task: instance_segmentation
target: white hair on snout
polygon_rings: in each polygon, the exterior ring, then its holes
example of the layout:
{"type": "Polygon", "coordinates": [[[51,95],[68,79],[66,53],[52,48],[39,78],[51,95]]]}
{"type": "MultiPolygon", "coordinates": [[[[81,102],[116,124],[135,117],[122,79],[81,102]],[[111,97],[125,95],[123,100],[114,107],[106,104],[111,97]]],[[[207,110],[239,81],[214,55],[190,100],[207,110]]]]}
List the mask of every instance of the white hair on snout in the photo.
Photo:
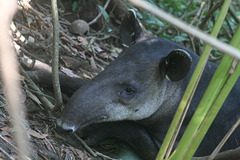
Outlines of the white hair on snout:
{"type": "Polygon", "coordinates": [[[72,125],[68,123],[63,121],[61,117],[60,119],[56,119],[58,120],[56,121],[58,126],[59,126],[63,129],[67,131],[68,130],[70,130],[74,132],[76,131],[78,127],[76,125],[72,125]]]}
{"type": "Polygon", "coordinates": [[[163,96],[166,90],[165,88],[162,88],[160,92],[159,93],[159,89],[153,90],[150,89],[152,88],[148,88],[149,92],[145,92],[144,96],[143,96],[145,100],[141,102],[140,101],[138,102],[142,104],[136,105],[137,104],[128,105],[124,105],[120,103],[112,103],[106,106],[105,105],[106,110],[109,114],[109,119],[108,117],[107,121],[129,120],[141,120],[149,117],[156,112],[159,108],[159,107],[163,102],[164,101],[163,96]]]}
{"type": "Polygon", "coordinates": [[[159,107],[157,98],[155,98],[146,103],[139,105],[139,108],[131,108],[131,106],[124,106],[123,104],[119,104],[115,103],[116,104],[110,104],[110,105],[106,107],[109,114],[109,118],[106,120],[109,121],[128,120],[142,120],[142,119],[150,117],[159,107]]]}

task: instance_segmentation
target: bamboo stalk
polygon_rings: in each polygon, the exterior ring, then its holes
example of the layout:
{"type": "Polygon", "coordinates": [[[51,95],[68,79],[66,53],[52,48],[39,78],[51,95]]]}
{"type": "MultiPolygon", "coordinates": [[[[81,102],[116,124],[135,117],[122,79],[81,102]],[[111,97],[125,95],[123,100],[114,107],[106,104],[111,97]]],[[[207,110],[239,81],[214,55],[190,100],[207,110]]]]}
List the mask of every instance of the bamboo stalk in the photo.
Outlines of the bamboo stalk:
{"type": "MultiPolygon", "coordinates": [[[[210,125],[217,113],[221,106],[221,104],[218,104],[214,111],[215,113],[211,116],[207,113],[211,110],[212,106],[220,93],[221,93],[222,89],[227,81],[232,64],[234,58],[228,55],[224,55],[224,56],[207,89],[192,119],[189,124],[189,125],[181,139],[175,153],[172,157],[174,159],[179,158],[186,159],[190,159],[193,154],[194,154],[202,139],[210,125]],[[212,119],[207,121],[203,119],[206,118],[212,119]],[[204,129],[202,129],[202,125],[204,126],[204,129]],[[208,123],[207,124],[203,125],[204,123],[208,123]],[[191,146],[191,149],[188,148],[191,146]],[[200,129],[201,131],[198,130],[200,129]]],[[[237,32],[234,37],[231,43],[232,46],[236,46],[239,44],[240,28],[238,28],[237,32]]],[[[225,100],[222,97],[221,100],[225,100]]]]}
{"type": "MultiPolygon", "coordinates": [[[[227,80],[224,84],[222,88],[218,94],[215,101],[214,102],[208,112],[204,120],[201,125],[197,131],[192,143],[191,146],[193,146],[195,149],[196,150],[204,136],[206,132],[209,128],[211,124],[216,116],[222,105],[230,92],[234,85],[240,75],[240,64],[238,64],[235,70],[232,74],[229,72],[228,71],[227,80]]],[[[230,44],[235,47],[239,47],[237,48],[240,49],[240,38],[239,40],[240,34],[240,24],[230,44]]],[[[227,60],[220,63],[223,63],[230,64],[230,67],[232,67],[232,62],[227,60]]],[[[221,67],[220,69],[219,67],[219,72],[215,72],[217,73],[215,74],[222,73],[221,67]]],[[[219,151],[221,149],[218,149],[218,152],[216,150],[214,155],[216,155],[219,151]]],[[[189,156],[194,154],[195,153],[190,153],[186,154],[189,155],[189,156]]],[[[233,58],[228,56],[229,55],[224,55],[232,59],[233,62],[233,58]]],[[[217,80],[213,82],[213,83],[217,83],[217,80]]],[[[231,69],[232,68],[228,69],[231,70],[231,69]]]]}
{"type": "MultiPolygon", "coordinates": [[[[196,89],[198,83],[208,59],[210,51],[211,51],[211,45],[207,44],[204,49],[203,54],[202,54],[194,72],[188,86],[177,110],[168,132],[165,138],[161,148],[158,154],[157,159],[162,160],[166,152],[165,160],[166,158],[167,160],[171,152],[171,150],[177,136],[177,134],[179,130],[187,111],[194,93],[196,89]],[[170,146],[170,147],[167,146],[171,145],[170,146]]],[[[219,15],[216,23],[211,34],[214,38],[215,37],[217,36],[221,26],[223,22],[227,12],[226,10],[229,6],[231,4],[226,2],[228,1],[226,1],[224,6],[219,15]]]]}

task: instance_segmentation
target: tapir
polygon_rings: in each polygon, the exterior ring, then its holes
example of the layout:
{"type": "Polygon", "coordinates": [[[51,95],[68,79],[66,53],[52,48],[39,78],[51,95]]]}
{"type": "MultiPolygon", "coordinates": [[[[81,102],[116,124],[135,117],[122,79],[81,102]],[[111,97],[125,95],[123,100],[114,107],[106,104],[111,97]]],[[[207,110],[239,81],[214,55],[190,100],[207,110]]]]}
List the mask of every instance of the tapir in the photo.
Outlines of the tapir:
{"type": "MultiPolygon", "coordinates": [[[[96,144],[108,138],[116,138],[121,140],[131,147],[142,160],[154,160],[159,150],[175,113],[193,72],[200,57],[181,45],[165,39],[156,37],[147,39],[133,11],[129,11],[124,18],[120,30],[120,37],[123,43],[130,46],[124,50],[118,58],[108,66],[97,76],[80,87],[71,97],[57,122],[60,131],[67,133],[71,133],[77,130],[81,136],[87,137],[86,141],[90,144],[96,144]]],[[[240,81],[238,80],[225,102],[206,135],[194,156],[205,156],[211,153],[224,136],[240,116],[240,81]]],[[[217,67],[214,63],[208,62],[203,73],[180,132],[180,138],[184,131],[203,95],[217,67]]],[[[222,150],[234,149],[240,145],[240,128],[238,127],[226,143],[222,150]]],[[[179,140],[177,137],[176,145],[179,140]]]]}

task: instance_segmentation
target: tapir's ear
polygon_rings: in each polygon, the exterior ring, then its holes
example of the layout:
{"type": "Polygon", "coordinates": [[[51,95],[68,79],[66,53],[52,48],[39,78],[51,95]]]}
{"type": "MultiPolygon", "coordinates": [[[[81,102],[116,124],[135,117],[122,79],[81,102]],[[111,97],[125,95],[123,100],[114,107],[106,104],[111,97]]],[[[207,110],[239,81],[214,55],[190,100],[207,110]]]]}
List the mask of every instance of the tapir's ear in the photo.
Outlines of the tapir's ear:
{"type": "Polygon", "coordinates": [[[188,73],[190,70],[192,62],[192,59],[190,55],[187,51],[180,49],[176,49],[172,51],[169,54],[161,60],[160,64],[160,68],[161,72],[165,75],[167,79],[174,82],[182,80],[188,73]]]}
{"type": "Polygon", "coordinates": [[[142,29],[136,17],[136,14],[134,10],[132,9],[130,9],[126,15],[124,17],[120,27],[120,39],[123,44],[128,46],[138,41],[144,37],[144,34],[142,29]]]}

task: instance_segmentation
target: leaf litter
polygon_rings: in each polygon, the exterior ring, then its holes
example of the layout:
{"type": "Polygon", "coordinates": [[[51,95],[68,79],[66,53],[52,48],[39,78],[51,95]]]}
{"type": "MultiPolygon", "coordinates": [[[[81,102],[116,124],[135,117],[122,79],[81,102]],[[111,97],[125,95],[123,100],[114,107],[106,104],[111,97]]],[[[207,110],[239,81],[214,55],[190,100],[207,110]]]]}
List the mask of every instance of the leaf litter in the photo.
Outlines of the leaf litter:
{"type": "MultiPolygon", "coordinates": [[[[66,14],[75,15],[71,10],[65,10],[65,13],[59,8],[60,30],[60,60],[60,70],[64,73],[71,77],[76,77],[86,79],[91,79],[99,73],[118,56],[122,49],[114,46],[114,41],[116,41],[116,37],[90,30],[89,36],[79,36],[71,34],[69,30],[70,21],[64,15],[66,14]]],[[[56,128],[55,117],[49,117],[48,111],[44,109],[43,105],[38,98],[37,93],[28,86],[24,77],[23,77],[21,81],[22,82],[23,100],[26,107],[27,117],[25,122],[29,140],[30,141],[29,148],[32,159],[42,159],[46,160],[55,159],[79,159],[83,160],[104,159],[112,159],[109,157],[105,156],[96,151],[98,156],[94,157],[83,148],[80,143],[75,140],[73,136],[65,136],[59,135],[53,130],[56,128]]],[[[51,65],[52,39],[52,22],[50,1],[46,0],[33,1],[25,0],[19,0],[18,12],[16,14],[11,27],[14,46],[21,65],[30,70],[31,70],[31,67],[26,67],[22,61],[23,58],[26,61],[40,61],[48,65],[51,65]]],[[[1,104],[0,109],[0,141],[1,145],[0,150],[0,159],[4,159],[8,158],[13,159],[18,159],[16,152],[18,152],[13,139],[14,129],[11,124],[11,120],[5,108],[6,104],[2,87],[2,83],[0,83],[0,100],[1,104]]],[[[54,102],[53,93],[46,90],[44,90],[44,96],[48,97],[50,101],[54,102]]]]}

